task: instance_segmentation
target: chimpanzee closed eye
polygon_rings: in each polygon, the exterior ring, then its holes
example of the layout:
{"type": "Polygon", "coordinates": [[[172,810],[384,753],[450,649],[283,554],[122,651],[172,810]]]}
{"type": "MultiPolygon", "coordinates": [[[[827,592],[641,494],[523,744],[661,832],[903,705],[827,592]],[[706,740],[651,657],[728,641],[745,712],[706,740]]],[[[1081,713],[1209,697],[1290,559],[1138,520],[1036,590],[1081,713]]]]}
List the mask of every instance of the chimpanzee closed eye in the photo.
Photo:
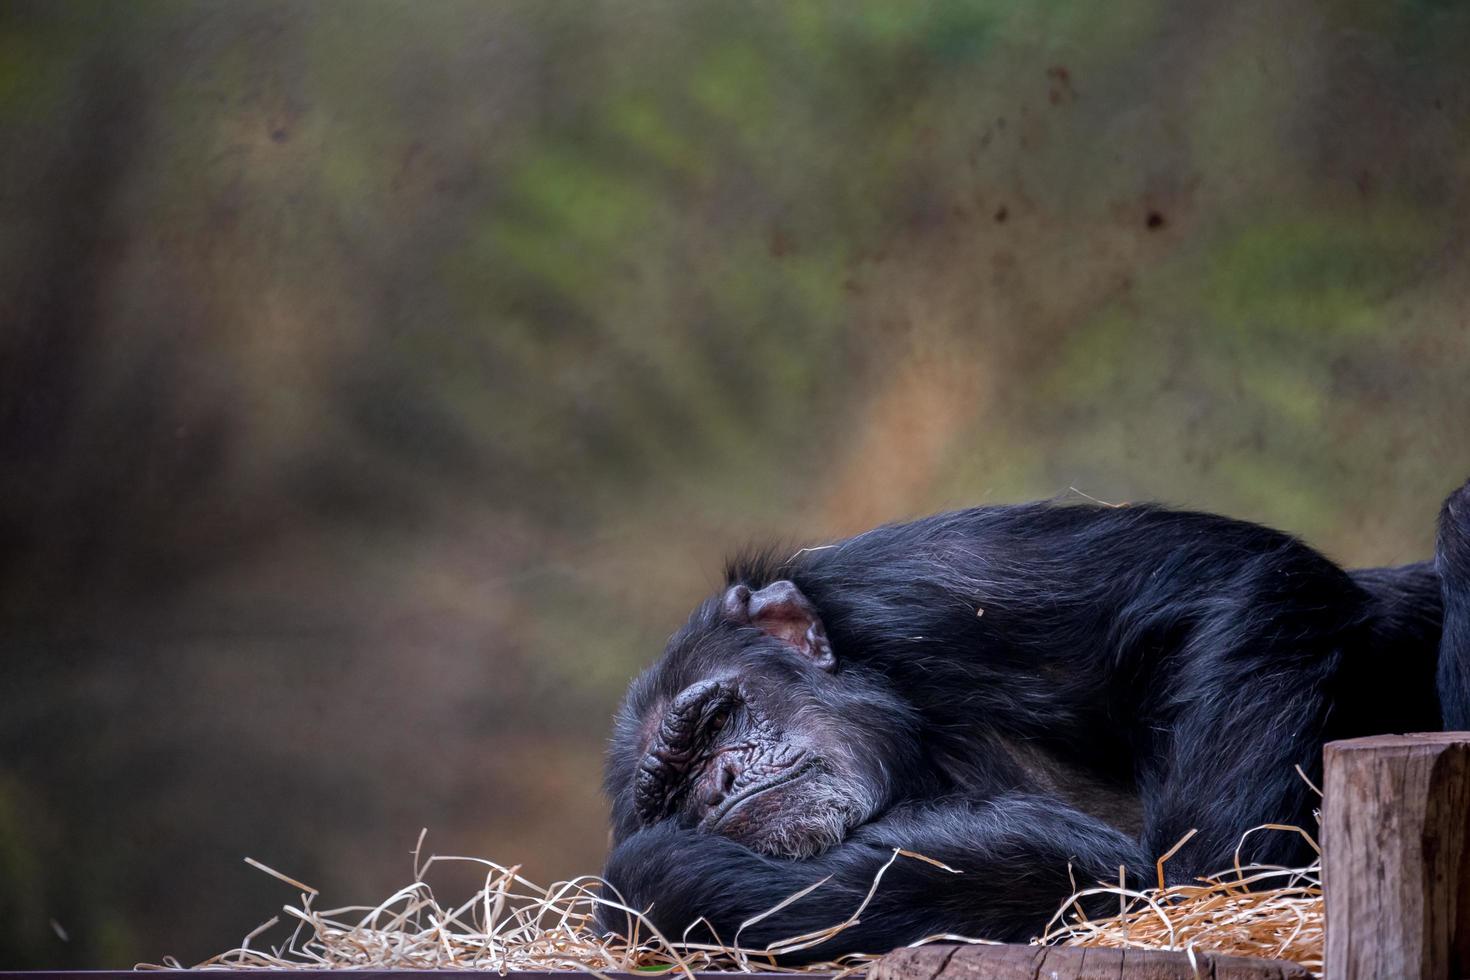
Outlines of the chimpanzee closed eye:
{"type": "MultiPolygon", "coordinates": [[[[754,555],[730,566],[727,587],[698,607],[655,664],[634,682],[619,712],[606,770],[615,842],[604,877],[620,896],[674,936],[697,920],[728,941],[752,918],[824,878],[816,893],[744,927],[741,944],[753,947],[831,925],[852,913],[896,847],[923,853],[963,873],[912,860],[894,865],[858,924],[788,960],[880,951],[942,931],[1003,940],[1034,936],[1078,883],[1115,878],[1120,865],[1143,870],[1193,828],[1198,833],[1167,865],[1175,881],[1228,866],[1245,830],[1270,821],[1310,826],[1316,798],[1297,772],[1317,773],[1324,740],[1390,731],[1425,730],[1470,719],[1470,489],[1467,483],[1444,506],[1436,562],[1347,572],[1290,536],[1251,523],[1151,506],[1114,508],[1043,503],[967,510],[884,527],[788,558],[754,555]]],[[[1298,836],[1259,834],[1244,845],[1244,859],[1285,864],[1307,859],[1298,836]]]]}

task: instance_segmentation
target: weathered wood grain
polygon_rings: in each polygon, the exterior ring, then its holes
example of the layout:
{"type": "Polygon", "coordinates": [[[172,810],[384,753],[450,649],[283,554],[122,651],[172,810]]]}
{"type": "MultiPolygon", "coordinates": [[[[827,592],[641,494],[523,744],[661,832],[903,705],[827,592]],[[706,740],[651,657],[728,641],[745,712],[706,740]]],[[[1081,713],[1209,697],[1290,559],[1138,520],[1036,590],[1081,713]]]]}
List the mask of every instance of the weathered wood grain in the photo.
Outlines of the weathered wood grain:
{"type": "Polygon", "coordinates": [[[1362,980],[1385,977],[1441,980],[1470,976],[1470,738],[1470,733],[1436,733],[1415,735],[1381,736],[1329,743],[1324,752],[1323,865],[1327,918],[1326,976],[1332,980],[1362,980]]]}
{"type": "MultiPolygon", "coordinates": [[[[589,974],[584,971],[511,971],[504,973],[493,970],[447,970],[263,969],[210,969],[209,970],[129,971],[114,970],[0,971],[0,980],[140,980],[147,977],[180,977],[185,973],[208,980],[228,980],[231,976],[241,980],[587,980],[589,974]]],[[[759,980],[820,980],[825,974],[766,972],[756,975],[725,972],[695,971],[696,980],[730,980],[734,977],[758,976],[759,980]]],[[[607,975],[615,980],[650,980],[650,973],[614,972],[607,975]]],[[[680,974],[660,973],[666,977],[680,974]]]]}
{"type": "Polygon", "coordinates": [[[934,945],[896,950],[880,960],[871,971],[869,980],[1197,980],[1301,980],[1312,975],[1300,966],[1286,961],[1201,954],[1149,950],[1005,945],[934,945]]]}

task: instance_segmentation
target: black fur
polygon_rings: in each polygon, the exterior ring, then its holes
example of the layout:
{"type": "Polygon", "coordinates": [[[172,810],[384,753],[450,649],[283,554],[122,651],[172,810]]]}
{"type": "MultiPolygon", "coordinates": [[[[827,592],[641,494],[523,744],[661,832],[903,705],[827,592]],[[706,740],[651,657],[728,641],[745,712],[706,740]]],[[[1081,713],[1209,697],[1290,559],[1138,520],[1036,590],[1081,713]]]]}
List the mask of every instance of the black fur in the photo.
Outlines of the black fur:
{"type": "MultiPolygon", "coordinates": [[[[699,607],[659,661],[634,683],[620,713],[606,770],[616,844],[604,876],[625,900],[675,937],[698,918],[729,943],[741,923],[823,877],[832,877],[818,892],[744,930],[740,944],[753,947],[836,923],[853,911],[897,846],[959,868],[956,875],[907,857],[894,864],[858,926],[787,961],[882,950],[942,931],[1013,941],[1035,935],[1074,887],[1129,873],[1152,880],[1152,861],[1192,829],[1199,832],[1166,866],[1173,881],[1228,867],[1245,830],[1270,821],[1312,827],[1317,799],[1295,768],[1317,780],[1324,740],[1384,732],[1439,729],[1443,714],[1454,726],[1470,726],[1470,487],[1468,483],[1444,506],[1436,563],[1346,572],[1291,536],[1254,524],[1151,506],[1105,507],[1041,503],[967,510],[889,526],[787,558],[752,554],[730,565],[729,584],[754,590],[787,579],[815,606],[835,654],[835,671],[822,673],[756,631],[726,622],[718,596],[699,607]],[[815,725],[872,764],[852,793],[877,795],[864,820],[837,843],[804,860],[775,857],[699,827],[696,813],[648,823],[638,817],[631,795],[652,720],[683,690],[711,677],[764,678],[766,707],[790,716],[750,737],[815,725]],[[1133,827],[1096,801],[1109,796],[1137,802],[1142,822],[1133,827]]],[[[1245,841],[1244,860],[1294,864],[1308,858],[1298,835],[1261,832],[1245,841]]],[[[618,914],[604,915],[608,928],[624,927],[618,914]]]]}
{"type": "Polygon", "coordinates": [[[1443,604],[1442,639],[1438,682],[1446,730],[1470,730],[1470,482],[1446,500],[1440,515],[1435,563],[1443,604]]]}

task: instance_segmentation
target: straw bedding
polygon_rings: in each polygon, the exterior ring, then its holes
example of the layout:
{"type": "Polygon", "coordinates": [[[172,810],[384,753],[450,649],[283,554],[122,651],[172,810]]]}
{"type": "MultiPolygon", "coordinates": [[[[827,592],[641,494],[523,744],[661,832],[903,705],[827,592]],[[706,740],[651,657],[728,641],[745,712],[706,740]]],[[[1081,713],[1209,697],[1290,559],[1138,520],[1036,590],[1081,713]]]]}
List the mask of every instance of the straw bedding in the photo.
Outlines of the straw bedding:
{"type": "MultiPolygon", "coordinates": [[[[831,928],[759,950],[740,947],[738,935],[717,942],[661,934],[589,876],[541,887],[519,875],[517,867],[473,857],[422,855],[423,836],[414,853],[413,881],[373,907],[318,908],[318,890],[248,858],[249,863],[300,890],[300,901],[251,932],[239,947],[200,963],[199,968],[464,969],[507,971],[578,970],[600,975],[615,972],[771,971],[777,969],[773,954],[814,947],[858,921],[866,907],[834,910],[831,928]],[[427,880],[435,866],[469,864],[484,871],[484,887],[459,904],[441,902],[427,880]],[[628,941],[600,935],[592,923],[596,905],[610,903],[628,915],[628,941]]],[[[1118,883],[1082,884],[1033,943],[1185,950],[1285,958],[1320,975],[1325,930],[1319,864],[1297,869],[1241,864],[1191,884],[1164,886],[1164,863],[1189,840],[1187,836],[1158,861],[1157,882],[1141,888],[1121,875],[1118,883]],[[1102,919],[1087,919],[1075,899],[1101,893],[1118,895],[1118,914],[1102,919]]],[[[858,955],[804,968],[809,971],[861,974],[876,956],[858,955]]],[[[875,877],[867,898],[883,887],[883,875],[896,861],[933,861],[918,854],[898,850],[875,877]]],[[[820,897],[820,881],[750,921],[756,921],[799,899],[820,897]]],[[[1302,833],[1298,828],[1267,824],[1249,833],[1302,833]]],[[[933,936],[923,941],[983,942],[983,937],[933,936]]],[[[170,958],[158,966],[175,969],[181,965],[170,958]]]]}

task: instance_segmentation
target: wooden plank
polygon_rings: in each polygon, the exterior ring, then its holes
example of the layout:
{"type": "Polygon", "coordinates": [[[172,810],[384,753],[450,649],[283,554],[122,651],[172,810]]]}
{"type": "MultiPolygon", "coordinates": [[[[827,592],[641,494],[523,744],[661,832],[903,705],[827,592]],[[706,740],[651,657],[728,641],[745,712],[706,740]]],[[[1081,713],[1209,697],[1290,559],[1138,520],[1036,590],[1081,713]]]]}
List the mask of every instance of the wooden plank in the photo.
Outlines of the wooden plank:
{"type": "MultiPolygon", "coordinates": [[[[225,969],[211,968],[207,970],[129,971],[110,970],[64,971],[0,971],[0,980],[144,980],[176,977],[185,972],[198,973],[201,980],[224,980],[233,974],[240,980],[588,980],[589,974],[583,971],[509,972],[503,974],[492,970],[335,970],[225,969]]],[[[727,972],[695,971],[697,980],[730,980],[734,976],[754,977],[758,980],[819,980],[831,974],[768,972],[753,974],[734,974],[727,972]]],[[[615,980],[650,980],[651,976],[670,977],[678,974],[662,973],[658,974],[614,972],[607,975],[615,980]]]]}
{"type": "Polygon", "coordinates": [[[870,980],[1093,980],[1195,980],[1201,976],[1217,980],[1304,980],[1312,975],[1298,964],[1277,960],[1151,950],[1007,945],[935,945],[897,950],[876,962],[869,975],[870,980]]]}
{"type": "Polygon", "coordinates": [[[1470,733],[1434,733],[1418,735],[1380,736],[1329,743],[1324,750],[1323,865],[1327,921],[1325,973],[1332,980],[1386,977],[1441,980],[1470,976],[1470,738],[1470,733]]]}
{"type": "MultiPolygon", "coordinates": [[[[869,980],[990,980],[1196,980],[1303,980],[1311,975],[1295,965],[1281,961],[1197,954],[1198,973],[1185,953],[1068,947],[934,945],[896,950],[875,964],[869,980]]],[[[199,972],[205,980],[236,974],[243,980],[444,980],[449,977],[483,980],[587,980],[584,972],[512,972],[505,974],[483,970],[445,971],[405,970],[213,970],[205,971],[166,971],[173,976],[181,972],[199,972]]],[[[138,971],[0,971],[0,980],[140,980],[138,971]]],[[[820,980],[829,974],[772,972],[754,975],[760,980],[820,980]]],[[[737,974],[697,971],[698,980],[728,980],[737,974]]],[[[612,973],[614,980],[648,980],[648,974],[612,973]]]]}

